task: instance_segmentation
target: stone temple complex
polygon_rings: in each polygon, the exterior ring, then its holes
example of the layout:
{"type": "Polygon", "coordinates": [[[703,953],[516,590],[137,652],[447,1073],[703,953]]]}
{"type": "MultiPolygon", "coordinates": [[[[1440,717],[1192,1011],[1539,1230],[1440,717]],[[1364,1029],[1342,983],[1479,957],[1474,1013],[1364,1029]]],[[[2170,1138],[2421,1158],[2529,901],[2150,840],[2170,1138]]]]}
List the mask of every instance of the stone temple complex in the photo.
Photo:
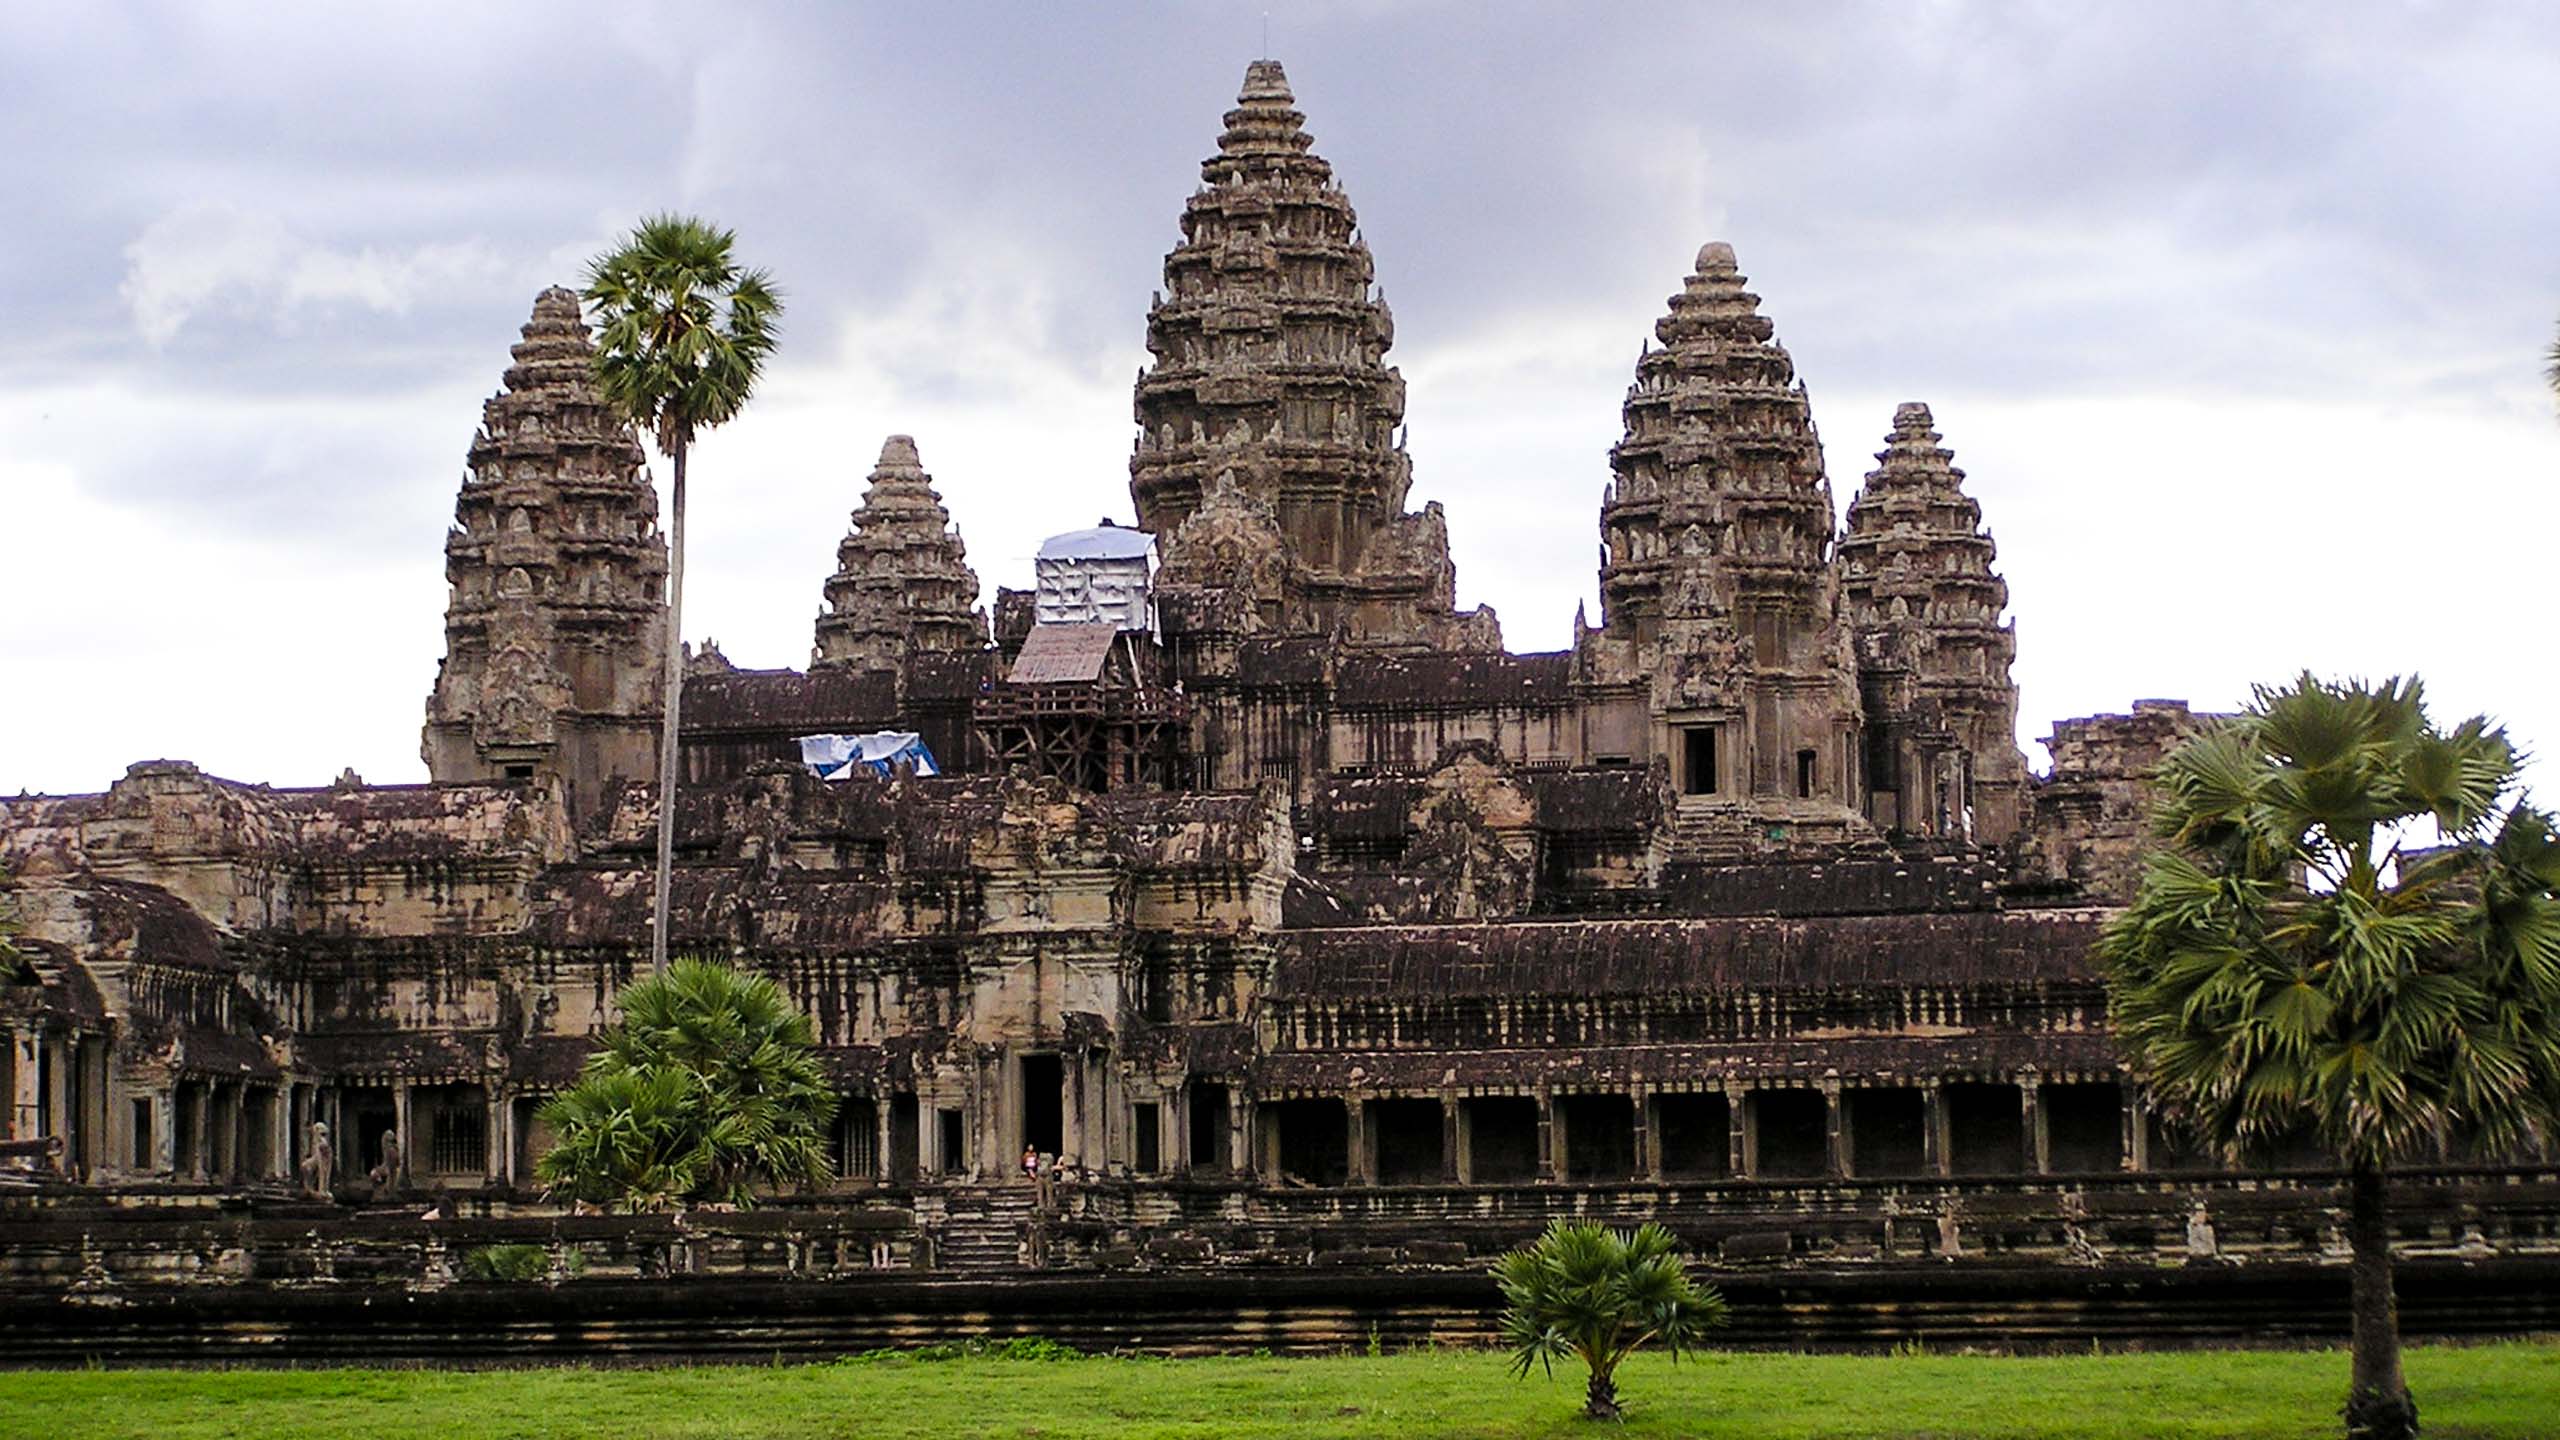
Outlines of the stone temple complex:
{"type": "MultiPolygon", "coordinates": [[[[447,554],[446,650],[425,703],[426,784],[277,789],[147,760],[98,794],[0,800],[14,950],[0,983],[0,1289],[71,1295],[133,1327],[155,1288],[294,1294],[365,1282],[436,1292],[473,1236],[543,1244],[561,1294],[620,1275],[875,1284],[888,1312],[930,1312],[931,1283],[1013,1271],[1109,1284],[1115,1312],[1188,1305],[1185,1335],[1279,1344],[1270,1313],[1342,1317],[1343,1295],[1426,1297],[1443,1325],[1482,1308],[1484,1262],[1560,1214],[1663,1219],[1776,1336],[1886,1334],[1912,1295],[1996,1274],[1955,1309],[2032,1330],[2022,1295],[2081,1314],[2295,1314],[2304,1287],[2339,1285],[2341,1191],[2317,1158],[2252,1174],[2195,1154],[2126,1081],[2088,948],[2138,873],[2147,768],[2195,722],[2175,701],[2057,724],[2046,775],[2020,753],[2007,592],[1984,518],[1926,404],[1833,420],[1879,440],[1840,520],[1805,385],[1728,244],[1697,250],[1629,380],[1619,442],[1595,456],[1600,610],[1560,652],[1511,653],[1490,610],[1456,608],[1448,515],[1410,499],[1394,328],[1349,196],[1312,143],[1279,64],[1250,66],[1148,305],[1128,483],[1148,593],[1113,619],[1060,620],[1003,574],[986,610],[957,526],[974,503],[968,476],[935,483],[913,438],[886,438],[821,596],[807,671],[739,669],[704,649],[686,672],[672,945],[772,974],[813,1018],[841,1094],[833,1190],[694,1221],[563,1216],[532,1183],[542,1101],[572,1081],[621,989],[647,972],[665,548],[640,445],[599,403],[577,297],[543,291],[468,444],[447,554]],[[801,735],[920,733],[944,773],[823,781],[799,764],[801,735]],[[1023,1150],[1058,1155],[1070,1182],[1035,1202],[1023,1150]],[[315,1124],[336,1136],[333,1196],[311,1193],[315,1124]],[[1812,1288],[1752,1311],[1760,1270],[1812,1288]]],[[[2428,1255],[2470,1269],[2462,1314],[2551,1317],[2560,1180],[2535,1156],[2455,1157],[2406,1179],[2411,1323],[2431,1324],[2428,1255]]]]}

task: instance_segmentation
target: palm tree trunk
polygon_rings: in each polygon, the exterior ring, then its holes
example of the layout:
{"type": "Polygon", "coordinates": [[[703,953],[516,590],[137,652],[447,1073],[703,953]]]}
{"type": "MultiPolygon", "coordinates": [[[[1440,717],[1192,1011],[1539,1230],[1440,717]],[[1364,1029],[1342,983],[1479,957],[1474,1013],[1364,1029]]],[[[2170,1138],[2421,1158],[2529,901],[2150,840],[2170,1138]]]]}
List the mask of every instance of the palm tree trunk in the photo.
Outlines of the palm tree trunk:
{"type": "Polygon", "coordinates": [[[1593,1366],[1587,1388],[1585,1416],[1591,1419],[1616,1419],[1621,1412],[1615,1394],[1613,1374],[1593,1366]]]}
{"type": "Polygon", "coordinates": [[[672,473],[669,581],[663,653],[663,709],[658,782],[658,819],[651,952],[652,974],[664,974],[669,952],[671,872],[678,784],[680,720],[683,673],[681,617],[684,570],[687,442],[679,438],[671,448],[672,473]]]}
{"type": "Polygon", "coordinates": [[[2393,1281],[2385,1171],[2380,1164],[2359,1161],[2352,1170],[2349,1238],[2351,1249],[2352,1378],[2350,1395],[2344,1413],[2348,1440],[2408,1440],[2418,1434],[2416,1407],[2403,1378],[2393,1281]]]}

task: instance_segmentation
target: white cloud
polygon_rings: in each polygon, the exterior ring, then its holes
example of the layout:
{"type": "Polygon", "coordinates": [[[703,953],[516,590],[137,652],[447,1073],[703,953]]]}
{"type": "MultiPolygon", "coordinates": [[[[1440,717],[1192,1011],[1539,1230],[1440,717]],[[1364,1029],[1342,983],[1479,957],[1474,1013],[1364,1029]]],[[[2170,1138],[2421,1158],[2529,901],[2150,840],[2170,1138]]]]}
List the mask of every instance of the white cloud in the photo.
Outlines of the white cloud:
{"type": "Polygon", "coordinates": [[[339,249],[296,235],[279,217],[223,202],[187,205],[150,224],[125,250],[127,269],[119,292],[140,335],[155,348],[166,345],[195,317],[210,310],[267,316],[281,326],[303,308],[353,305],[379,313],[406,314],[421,296],[437,288],[496,280],[513,268],[478,241],[428,242],[406,247],[339,249]]]}

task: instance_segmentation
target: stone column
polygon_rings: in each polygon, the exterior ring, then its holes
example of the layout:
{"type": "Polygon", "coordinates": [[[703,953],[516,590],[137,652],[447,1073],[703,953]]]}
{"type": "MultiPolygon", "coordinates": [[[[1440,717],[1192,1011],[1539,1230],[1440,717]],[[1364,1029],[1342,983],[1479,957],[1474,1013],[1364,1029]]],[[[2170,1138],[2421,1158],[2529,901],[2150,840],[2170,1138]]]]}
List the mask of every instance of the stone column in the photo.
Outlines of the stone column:
{"type": "Polygon", "coordinates": [[[484,1082],[485,1123],[484,1182],[493,1187],[507,1183],[512,1179],[514,1146],[513,1142],[512,1103],[494,1076],[484,1082]]]}
{"type": "Polygon", "coordinates": [[[2040,1102],[2040,1077],[2031,1073],[2020,1073],[2018,1082],[2021,1098],[2026,1158],[2030,1173],[2041,1175],[2050,1173],[2050,1138],[2047,1117],[2040,1102]]]}
{"type": "Polygon", "coordinates": [[[1738,1179],[1751,1179],[1756,1177],[1756,1147],[1748,1094],[1739,1080],[1727,1080],[1724,1087],[1728,1103],[1728,1176],[1738,1179]]]}
{"type": "Polygon", "coordinates": [[[2126,1122],[2126,1143],[2124,1149],[2124,1165],[2127,1170],[2138,1173],[2150,1170],[2149,1141],[2151,1106],[2147,1093],[2127,1086],[2123,1111],[2126,1122]]]}
{"type": "Polygon", "coordinates": [[[214,1151],[212,1081],[197,1081],[190,1089],[189,1103],[194,1144],[189,1178],[201,1182],[213,1179],[213,1157],[214,1151]]]}
{"type": "Polygon", "coordinates": [[[1450,1104],[1449,1120],[1450,1150],[1455,1182],[1461,1184],[1473,1184],[1475,1180],[1473,1156],[1473,1115],[1463,1108],[1463,1102],[1453,1098],[1450,1104]]]}
{"type": "Polygon", "coordinates": [[[1928,1173],[1941,1178],[1949,1177],[1952,1173],[1949,1145],[1949,1123],[1942,1082],[1931,1080],[1923,1084],[1923,1122],[1924,1166],[1928,1173]]]}
{"type": "Polygon", "coordinates": [[[1852,1137],[1843,1101],[1842,1088],[1836,1072],[1825,1074],[1820,1086],[1826,1109],[1826,1175],[1833,1179],[1847,1178],[1852,1170],[1852,1137]]]}
{"type": "Polygon", "coordinates": [[[404,1188],[420,1169],[417,1138],[415,1129],[412,1087],[408,1080],[395,1081],[394,1092],[397,1167],[399,1172],[392,1180],[393,1189],[404,1188]]]}
{"type": "Polygon", "coordinates": [[[280,1080],[272,1087],[274,1094],[269,1114],[268,1179],[290,1181],[296,1177],[294,1113],[294,1087],[289,1080],[280,1080]]]}
{"type": "Polygon", "coordinates": [[[1555,1182],[1564,1172],[1564,1124],[1555,1104],[1552,1088],[1548,1082],[1542,1081],[1537,1092],[1538,1124],[1537,1179],[1542,1182],[1555,1182]]]}
{"type": "Polygon", "coordinates": [[[893,1096],[886,1091],[875,1091],[874,1098],[876,1143],[874,1160],[875,1178],[885,1185],[896,1182],[890,1160],[893,1096]]]}
{"type": "Polygon", "coordinates": [[[67,1168],[77,1162],[78,1148],[74,1142],[73,1129],[76,1041],[64,1037],[39,1040],[40,1063],[47,1068],[45,1133],[63,1140],[63,1162],[67,1168]]]}
{"type": "Polygon", "coordinates": [[[1443,1083],[1440,1093],[1442,1112],[1442,1183],[1456,1184],[1462,1181],[1460,1132],[1458,1103],[1453,1084],[1443,1083]]]}
{"type": "Polygon", "coordinates": [[[177,1179],[175,1146],[178,1114],[178,1098],[174,1084],[167,1084],[154,1092],[155,1131],[153,1153],[156,1171],[177,1179]]]}
{"type": "Polygon", "coordinates": [[[1345,1097],[1347,1183],[1357,1186],[1372,1185],[1376,1169],[1366,1116],[1367,1101],[1356,1093],[1345,1097]]]}
{"type": "Polygon", "coordinates": [[[1650,1183],[1662,1180],[1662,1161],[1656,1101],[1649,1086],[1639,1079],[1631,1087],[1630,1102],[1633,1114],[1636,1176],[1650,1183]]]}
{"type": "Polygon", "coordinates": [[[9,1093],[0,1096],[0,1104],[8,1108],[0,1114],[0,1129],[13,1139],[36,1139],[41,1124],[38,1112],[38,1047],[34,1032],[11,1028],[0,1032],[0,1042],[9,1046],[9,1093]]]}

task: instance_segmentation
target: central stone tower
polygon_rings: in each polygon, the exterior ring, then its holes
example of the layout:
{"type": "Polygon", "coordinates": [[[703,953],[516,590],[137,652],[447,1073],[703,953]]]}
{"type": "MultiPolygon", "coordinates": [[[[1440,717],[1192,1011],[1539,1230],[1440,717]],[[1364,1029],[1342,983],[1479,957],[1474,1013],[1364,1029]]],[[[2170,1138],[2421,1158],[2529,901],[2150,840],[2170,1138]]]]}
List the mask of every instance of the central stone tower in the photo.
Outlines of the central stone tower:
{"type": "Polygon", "coordinates": [[[1249,65],[1239,100],[1182,216],[1183,240],[1164,259],[1165,288],[1150,306],[1146,340],[1154,362],[1136,380],[1132,494],[1141,527],[1163,538],[1168,565],[1196,567],[1212,548],[1205,533],[1186,548],[1181,531],[1224,484],[1238,491],[1234,505],[1271,516],[1285,551],[1277,596],[1263,597],[1276,629],[1340,631],[1351,639],[1389,645],[1484,642],[1490,614],[1453,624],[1454,573],[1439,508],[1405,513],[1411,470],[1399,436],[1406,401],[1403,380],[1384,360],[1394,330],[1351,204],[1312,145],[1280,64],[1263,59],[1249,65]]]}
{"type": "Polygon", "coordinates": [[[428,702],[421,754],[436,782],[560,779],[574,815],[583,813],[613,777],[653,775],[660,700],[659,650],[667,559],[642,450],[630,430],[608,411],[594,383],[592,343],[575,293],[555,286],[539,295],[498,393],[486,402],[446,542],[448,580],[447,649],[428,702]]]}

